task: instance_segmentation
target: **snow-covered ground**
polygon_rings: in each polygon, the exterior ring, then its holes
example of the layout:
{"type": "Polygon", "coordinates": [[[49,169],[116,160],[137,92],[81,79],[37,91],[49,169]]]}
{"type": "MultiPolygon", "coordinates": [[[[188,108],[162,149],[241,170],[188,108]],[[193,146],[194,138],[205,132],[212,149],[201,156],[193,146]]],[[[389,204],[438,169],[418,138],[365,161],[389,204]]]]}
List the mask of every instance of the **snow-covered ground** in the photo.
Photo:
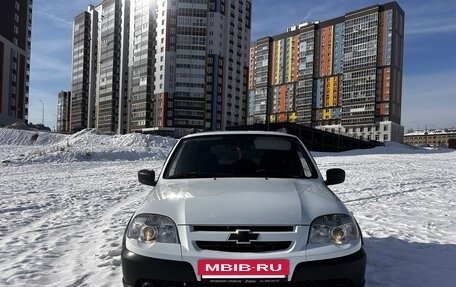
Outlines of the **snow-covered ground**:
{"type": "MultiPolygon", "coordinates": [[[[137,171],[143,168],[160,169],[162,163],[175,141],[167,138],[135,134],[116,136],[101,135],[91,129],[69,136],[27,131],[0,129],[0,286],[122,286],[120,261],[121,241],[124,229],[131,215],[151,188],[137,183],[137,171]]],[[[456,150],[413,149],[400,145],[389,145],[371,150],[353,151],[338,154],[313,153],[322,172],[331,167],[341,167],[347,171],[346,182],[332,188],[354,213],[363,229],[368,256],[366,287],[383,286],[434,286],[445,287],[456,286],[456,150]]]]}

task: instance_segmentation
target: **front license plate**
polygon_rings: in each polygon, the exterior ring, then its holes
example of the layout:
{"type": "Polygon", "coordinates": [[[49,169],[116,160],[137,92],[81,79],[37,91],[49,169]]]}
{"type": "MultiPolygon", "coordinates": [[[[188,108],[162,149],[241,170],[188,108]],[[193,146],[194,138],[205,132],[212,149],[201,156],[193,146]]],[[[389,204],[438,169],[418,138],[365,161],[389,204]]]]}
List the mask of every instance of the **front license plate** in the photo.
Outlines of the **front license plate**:
{"type": "Polygon", "coordinates": [[[289,275],[289,261],[285,259],[257,260],[241,260],[219,259],[203,259],[198,261],[198,274],[201,275],[204,281],[221,282],[250,282],[254,283],[269,282],[275,282],[284,281],[289,275]]]}

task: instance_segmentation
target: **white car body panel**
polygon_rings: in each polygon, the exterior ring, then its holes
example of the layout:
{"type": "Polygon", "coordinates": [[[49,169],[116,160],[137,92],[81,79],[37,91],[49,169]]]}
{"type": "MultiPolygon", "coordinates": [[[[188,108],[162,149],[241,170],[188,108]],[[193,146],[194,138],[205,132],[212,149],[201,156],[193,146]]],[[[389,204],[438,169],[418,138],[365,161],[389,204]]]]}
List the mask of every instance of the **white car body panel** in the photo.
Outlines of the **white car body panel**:
{"type": "Polygon", "coordinates": [[[321,215],[339,213],[348,215],[348,211],[338,198],[317,179],[286,179],[244,178],[230,178],[206,179],[185,179],[161,180],[148,196],[142,206],[138,209],[137,214],[144,213],[154,213],[169,216],[177,225],[310,225],[311,221],[321,215]]]}

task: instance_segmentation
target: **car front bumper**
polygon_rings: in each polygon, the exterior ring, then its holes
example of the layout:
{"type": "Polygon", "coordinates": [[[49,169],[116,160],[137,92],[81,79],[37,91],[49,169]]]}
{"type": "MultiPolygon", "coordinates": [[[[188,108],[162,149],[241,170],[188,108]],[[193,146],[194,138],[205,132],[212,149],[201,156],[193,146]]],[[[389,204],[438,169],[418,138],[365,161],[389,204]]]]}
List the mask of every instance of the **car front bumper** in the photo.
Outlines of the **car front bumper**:
{"type": "MultiPolygon", "coordinates": [[[[125,287],[149,286],[198,286],[202,284],[196,277],[192,266],[189,262],[157,259],[135,254],[124,247],[121,254],[122,259],[123,281],[125,287]]],[[[337,258],[299,263],[294,270],[290,281],[282,283],[287,286],[349,286],[364,286],[364,280],[366,261],[366,253],[363,246],[360,250],[350,255],[337,258]]]]}

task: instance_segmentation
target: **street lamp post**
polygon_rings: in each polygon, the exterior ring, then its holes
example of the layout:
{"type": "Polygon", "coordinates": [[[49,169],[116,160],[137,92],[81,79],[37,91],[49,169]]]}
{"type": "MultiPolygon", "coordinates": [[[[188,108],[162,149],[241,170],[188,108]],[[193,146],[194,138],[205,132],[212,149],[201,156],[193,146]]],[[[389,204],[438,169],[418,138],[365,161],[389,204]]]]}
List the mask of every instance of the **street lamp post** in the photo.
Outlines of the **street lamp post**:
{"type": "Polygon", "coordinates": [[[41,102],[42,106],[42,124],[44,127],[44,102],[40,99],[38,100],[41,102]]]}

